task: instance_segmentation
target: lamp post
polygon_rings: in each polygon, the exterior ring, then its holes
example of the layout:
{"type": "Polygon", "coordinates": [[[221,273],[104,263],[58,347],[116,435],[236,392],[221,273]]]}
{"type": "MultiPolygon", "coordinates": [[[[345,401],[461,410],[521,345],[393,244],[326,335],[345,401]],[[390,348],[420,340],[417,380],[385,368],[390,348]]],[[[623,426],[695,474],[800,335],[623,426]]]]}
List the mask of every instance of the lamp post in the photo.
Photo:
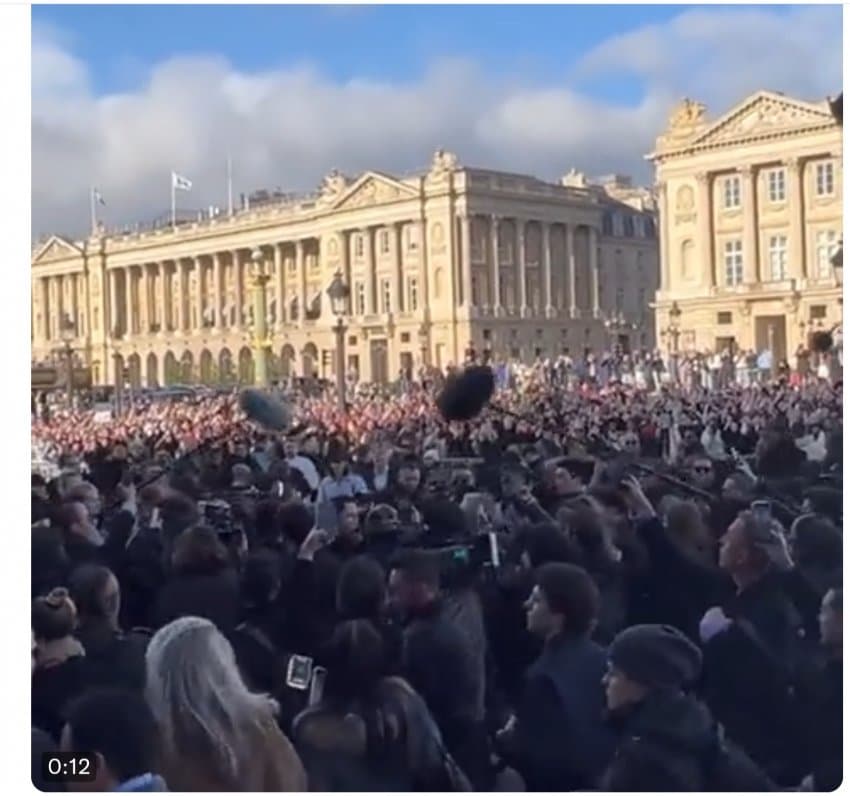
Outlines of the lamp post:
{"type": "Polygon", "coordinates": [[[62,345],[59,350],[61,355],[64,360],[66,369],[66,397],[69,408],[72,408],[73,394],[73,372],[74,368],[73,363],[73,352],[74,354],[73,342],[76,337],[76,324],[66,312],[62,318],[60,330],[60,337],[62,341],[62,345]]]}
{"type": "Polygon", "coordinates": [[[667,339],[668,343],[668,350],[670,361],[670,368],[674,383],[678,384],[679,380],[678,367],[678,361],[679,339],[680,332],[679,325],[682,312],[677,303],[674,301],[668,313],[669,322],[667,327],[661,330],[661,336],[667,339]]]}
{"type": "Polygon", "coordinates": [[[251,279],[254,322],[253,326],[254,368],[254,382],[256,387],[265,388],[269,387],[269,353],[271,345],[267,332],[267,305],[266,286],[270,279],[270,275],[265,271],[265,259],[261,250],[257,247],[251,253],[252,269],[251,279]]]}
{"type": "Polygon", "coordinates": [[[347,329],[344,320],[348,307],[349,287],[344,281],[342,273],[339,269],[335,274],[326,292],[330,300],[332,311],[337,320],[334,329],[336,341],[336,382],[338,401],[340,410],[344,412],[346,408],[345,348],[345,333],[347,329]]]}

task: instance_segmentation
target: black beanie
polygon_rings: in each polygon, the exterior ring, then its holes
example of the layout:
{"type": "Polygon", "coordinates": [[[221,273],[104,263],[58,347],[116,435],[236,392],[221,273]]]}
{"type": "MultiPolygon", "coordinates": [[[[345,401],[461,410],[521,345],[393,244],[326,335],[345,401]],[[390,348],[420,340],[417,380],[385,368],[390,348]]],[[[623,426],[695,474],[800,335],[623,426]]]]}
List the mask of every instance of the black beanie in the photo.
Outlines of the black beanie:
{"type": "Polygon", "coordinates": [[[677,629],[667,625],[645,624],[631,627],[619,633],[609,647],[608,656],[610,663],[633,681],[649,687],[659,687],[680,688],[696,680],[702,665],[702,654],[699,648],[677,629]]]}

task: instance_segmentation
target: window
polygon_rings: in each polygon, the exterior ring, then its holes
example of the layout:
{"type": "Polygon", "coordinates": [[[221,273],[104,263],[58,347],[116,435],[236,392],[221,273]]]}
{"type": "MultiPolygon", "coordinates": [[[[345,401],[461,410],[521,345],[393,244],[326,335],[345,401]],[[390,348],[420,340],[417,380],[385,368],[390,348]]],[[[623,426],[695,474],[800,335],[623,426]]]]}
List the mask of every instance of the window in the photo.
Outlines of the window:
{"type": "Polygon", "coordinates": [[[810,308],[810,319],[815,320],[826,319],[826,312],[827,308],[826,305],[812,305],[810,308]]]}
{"type": "Polygon", "coordinates": [[[362,282],[356,282],[354,291],[355,303],[355,315],[364,315],[366,312],[366,299],[365,284],[362,282]]]}
{"type": "Polygon", "coordinates": [[[732,323],[732,311],[725,311],[717,313],[717,325],[728,325],[732,323]]]}
{"type": "Polygon", "coordinates": [[[419,243],[419,227],[413,223],[405,227],[406,232],[407,248],[409,250],[417,250],[419,243]]]}
{"type": "Polygon", "coordinates": [[[646,292],[647,294],[646,288],[639,288],[638,293],[638,304],[639,308],[645,308],[647,305],[646,292]]]}
{"type": "Polygon", "coordinates": [[[355,256],[358,258],[362,258],[364,255],[364,237],[361,233],[355,236],[355,256]]]}
{"type": "Polygon", "coordinates": [[[491,330],[489,329],[484,329],[482,332],[482,336],[485,341],[490,341],[492,336],[491,330]]]}
{"type": "Polygon", "coordinates": [[[645,237],[644,226],[644,218],[641,216],[635,216],[633,220],[634,221],[635,235],[638,237],[645,237]]]}
{"type": "Polygon", "coordinates": [[[783,235],[771,236],[769,240],[769,272],[771,281],[780,281],[786,279],[787,271],[787,238],[783,235]]]}
{"type": "Polygon", "coordinates": [[[603,216],[602,223],[602,234],[606,236],[611,236],[613,233],[613,226],[612,215],[610,212],[606,211],[603,216]]]}
{"type": "Polygon", "coordinates": [[[838,246],[836,230],[822,230],[817,233],[816,238],[816,247],[817,277],[823,279],[829,278],[833,273],[833,268],[831,259],[838,246]]]}
{"type": "Polygon", "coordinates": [[[542,339],[543,337],[543,330],[538,328],[535,332],[535,334],[537,339],[542,339]]]}
{"type": "Polygon", "coordinates": [[[380,283],[381,295],[381,313],[391,313],[392,307],[391,280],[387,278],[383,278],[380,283]]]}
{"type": "Polygon", "coordinates": [[[743,281],[743,265],[742,242],[739,240],[727,241],[724,245],[724,253],[725,281],[727,286],[740,285],[743,281]]]}
{"type": "Polygon", "coordinates": [[[622,216],[618,213],[613,213],[613,232],[614,236],[623,236],[623,220],[622,216]]]}
{"type": "Polygon", "coordinates": [[[386,254],[390,252],[389,234],[388,230],[381,230],[380,235],[380,248],[381,254],[386,254]]]}
{"type": "Polygon", "coordinates": [[[833,194],[834,190],[834,175],[832,162],[823,162],[816,165],[816,196],[828,196],[833,194]]]}
{"type": "Polygon", "coordinates": [[[355,335],[353,335],[348,337],[348,345],[352,346],[356,346],[358,343],[358,337],[355,335]]]}
{"type": "Polygon", "coordinates": [[[644,230],[646,238],[655,238],[655,224],[654,219],[650,217],[646,217],[644,220],[644,230]]]}
{"type": "Polygon", "coordinates": [[[727,209],[732,209],[740,207],[741,201],[741,188],[740,179],[738,176],[726,177],[723,182],[724,188],[724,207],[727,209]]]}
{"type": "Polygon", "coordinates": [[[409,311],[414,312],[418,310],[418,278],[410,276],[412,277],[408,277],[407,292],[407,306],[409,311]]]}
{"type": "Polygon", "coordinates": [[[408,332],[405,332],[401,333],[401,342],[404,343],[409,343],[410,341],[410,333],[408,332]]]}
{"type": "Polygon", "coordinates": [[[785,169],[775,169],[768,172],[768,196],[770,202],[776,203],[785,201],[785,169]]]}
{"type": "Polygon", "coordinates": [[[634,237],[635,232],[634,221],[633,216],[624,216],[624,233],[626,237],[634,237]]]}
{"type": "Polygon", "coordinates": [[[615,309],[622,312],[624,304],[624,290],[622,287],[618,287],[616,291],[615,302],[615,309]]]}

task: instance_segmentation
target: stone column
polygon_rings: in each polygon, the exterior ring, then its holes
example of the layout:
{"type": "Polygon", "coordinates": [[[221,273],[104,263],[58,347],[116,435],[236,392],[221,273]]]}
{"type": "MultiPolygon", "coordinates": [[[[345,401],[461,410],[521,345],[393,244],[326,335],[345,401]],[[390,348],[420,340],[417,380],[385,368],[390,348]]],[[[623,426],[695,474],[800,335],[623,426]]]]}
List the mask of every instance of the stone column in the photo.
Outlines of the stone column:
{"type": "Polygon", "coordinates": [[[306,317],[307,306],[306,287],[306,274],[305,253],[304,249],[305,241],[300,239],[296,241],[296,268],[297,280],[300,287],[299,292],[299,322],[302,324],[306,317]]]}
{"type": "Polygon", "coordinates": [[[168,275],[168,269],[165,261],[161,261],[158,265],[159,277],[158,283],[159,295],[159,307],[157,315],[159,323],[159,328],[160,334],[168,331],[169,314],[167,301],[168,297],[167,285],[168,275]]]}
{"type": "Polygon", "coordinates": [[[122,268],[121,271],[124,277],[124,288],[123,303],[124,315],[121,327],[125,337],[132,335],[134,330],[133,321],[133,285],[132,268],[122,268]]]}
{"type": "Polygon", "coordinates": [[[554,314],[552,295],[551,243],[551,224],[547,222],[541,222],[542,269],[543,281],[542,289],[543,293],[543,300],[545,316],[551,318],[554,314]]]}
{"type": "Polygon", "coordinates": [[[598,238],[598,232],[596,228],[591,226],[588,230],[589,265],[590,277],[591,305],[594,319],[598,317],[600,308],[599,299],[599,274],[597,244],[598,238]]]}
{"type": "Polygon", "coordinates": [[[244,308],[244,285],[242,277],[242,263],[241,265],[239,250],[235,249],[232,253],[232,268],[234,277],[235,295],[235,302],[236,328],[241,328],[244,324],[243,316],[244,308]]]}
{"type": "Polygon", "coordinates": [[[572,224],[566,224],[566,247],[567,269],[567,285],[570,316],[575,319],[578,309],[576,287],[575,230],[572,224]]]}
{"type": "Polygon", "coordinates": [[[111,268],[107,273],[107,277],[109,281],[109,295],[108,332],[111,338],[118,330],[118,319],[119,315],[118,310],[119,303],[118,298],[117,271],[111,268]]]}
{"type": "Polygon", "coordinates": [[[801,158],[794,156],[787,159],[783,162],[786,172],[786,193],[788,205],[788,216],[790,220],[788,228],[788,277],[799,280],[805,278],[807,274],[804,240],[805,232],[805,221],[803,215],[803,206],[801,171],[801,158]]]}
{"type": "Polygon", "coordinates": [[[218,330],[222,330],[222,299],[225,293],[222,282],[222,257],[220,252],[213,253],[213,277],[212,298],[212,305],[214,309],[214,328],[218,330]]]}
{"type": "Polygon", "coordinates": [[[713,254],[712,223],[711,175],[705,172],[701,172],[696,175],[698,188],[696,206],[698,228],[697,251],[698,262],[701,263],[702,281],[710,288],[717,284],[715,259],[713,254]]]}
{"type": "Polygon", "coordinates": [[[37,288],[39,292],[42,309],[42,321],[41,319],[43,339],[48,340],[51,336],[50,319],[54,308],[50,306],[49,285],[49,280],[45,278],[38,278],[37,284],[37,288]]]}
{"type": "Polygon", "coordinates": [[[376,314],[378,310],[376,279],[371,229],[367,227],[360,230],[360,234],[363,236],[364,244],[363,248],[367,281],[366,288],[367,297],[366,308],[367,314],[376,314]]]}
{"type": "Polygon", "coordinates": [[[660,292],[665,293],[670,290],[670,269],[669,252],[667,242],[667,227],[668,217],[667,202],[668,196],[667,183],[663,181],[656,183],[658,210],[657,228],[656,232],[658,236],[659,254],[659,284],[660,292]]]}
{"type": "Polygon", "coordinates": [[[401,237],[398,224],[394,222],[389,225],[390,247],[390,254],[394,278],[396,298],[395,307],[398,312],[406,311],[408,309],[407,304],[404,287],[404,271],[400,248],[401,237]]]}
{"type": "Polygon", "coordinates": [[[347,302],[347,306],[348,314],[353,314],[354,301],[353,296],[353,289],[351,273],[351,241],[350,234],[347,230],[343,230],[340,234],[341,268],[344,280],[349,287],[349,294],[347,302]]]}
{"type": "Polygon", "coordinates": [[[471,259],[471,218],[465,213],[459,216],[460,224],[461,276],[461,282],[462,304],[470,308],[474,306],[472,291],[472,269],[473,267],[471,259]]]}
{"type": "Polygon", "coordinates": [[[516,296],[518,298],[520,317],[526,317],[528,313],[527,290],[526,278],[527,274],[526,229],[527,225],[525,220],[519,218],[515,220],[515,226],[516,270],[518,282],[518,290],[516,296]]]}
{"type": "Polygon", "coordinates": [[[275,321],[278,326],[282,325],[284,321],[285,295],[285,267],[281,243],[275,243],[273,246],[273,260],[275,292],[275,300],[276,314],[275,321]]]}
{"type": "Polygon", "coordinates": [[[193,264],[195,275],[195,288],[194,303],[197,309],[196,318],[196,323],[192,323],[192,315],[190,311],[189,315],[192,332],[204,329],[204,311],[205,313],[204,300],[205,295],[204,286],[204,259],[200,256],[193,257],[193,264]]]}
{"type": "Polygon", "coordinates": [[[189,329],[189,305],[191,298],[189,295],[189,276],[185,261],[181,258],[177,260],[177,277],[179,289],[179,317],[180,331],[184,333],[189,329]]]}
{"type": "Polygon", "coordinates": [[[500,309],[501,305],[499,249],[499,226],[500,220],[499,216],[491,215],[490,219],[491,229],[491,239],[492,259],[491,268],[492,272],[490,288],[490,293],[491,305],[495,315],[500,309]]]}
{"type": "Polygon", "coordinates": [[[756,195],[754,183],[755,172],[752,166],[745,166],[739,169],[741,184],[742,209],[744,224],[743,254],[744,276],[744,283],[750,285],[759,282],[759,271],[757,235],[757,218],[756,195]]]}

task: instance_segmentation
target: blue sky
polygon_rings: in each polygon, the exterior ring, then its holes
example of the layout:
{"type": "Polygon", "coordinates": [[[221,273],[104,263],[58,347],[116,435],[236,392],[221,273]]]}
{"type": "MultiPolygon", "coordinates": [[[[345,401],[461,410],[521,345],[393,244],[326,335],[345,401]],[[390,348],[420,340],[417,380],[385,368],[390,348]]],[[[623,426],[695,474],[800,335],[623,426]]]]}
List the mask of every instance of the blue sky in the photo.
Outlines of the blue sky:
{"type": "Polygon", "coordinates": [[[650,181],[650,168],[644,161],[674,104],[685,95],[707,103],[710,116],[719,116],[750,93],[766,87],[814,101],[838,90],[841,82],[841,7],[803,6],[74,6],[33,6],[33,216],[36,235],[60,226],[65,233],[85,226],[87,185],[96,184],[110,197],[109,219],[120,225],[161,213],[161,184],[172,168],[189,174],[196,186],[190,198],[199,208],[220,201],[222,162],[232,152],[239,190],[279,186],[289,190],[311,190],[332,167],[355,175],[368,167],[398,173],[426,165],[436,147],[452,149],[463,163],[523,172],[554,180],[574,166],[590,174],[620,171],[650,181]]]}
{"type": "MultiPolygon", "coordinates": [[[[318,64],[330,77],[342,80],[390,76],[398,80],[414,79],[437,56],[473,57],[489,71],[533,79],[567,76],[582,54],[609,37],[644,24],[668,21],[683,11],[684,6],[480,6],[220,6],[78,6],[33,6],[33,22],[50,24],[71,35],[71,49],[92,67],[95,91],[99,94],[135,88],[151,65],[175,55],[221,55],[245,70],[254,71],[308,62],[318,64]]],[[[639,85],[611,79],[588,87],[597,95],[614,100],[639,98],[639,85]]]]}

